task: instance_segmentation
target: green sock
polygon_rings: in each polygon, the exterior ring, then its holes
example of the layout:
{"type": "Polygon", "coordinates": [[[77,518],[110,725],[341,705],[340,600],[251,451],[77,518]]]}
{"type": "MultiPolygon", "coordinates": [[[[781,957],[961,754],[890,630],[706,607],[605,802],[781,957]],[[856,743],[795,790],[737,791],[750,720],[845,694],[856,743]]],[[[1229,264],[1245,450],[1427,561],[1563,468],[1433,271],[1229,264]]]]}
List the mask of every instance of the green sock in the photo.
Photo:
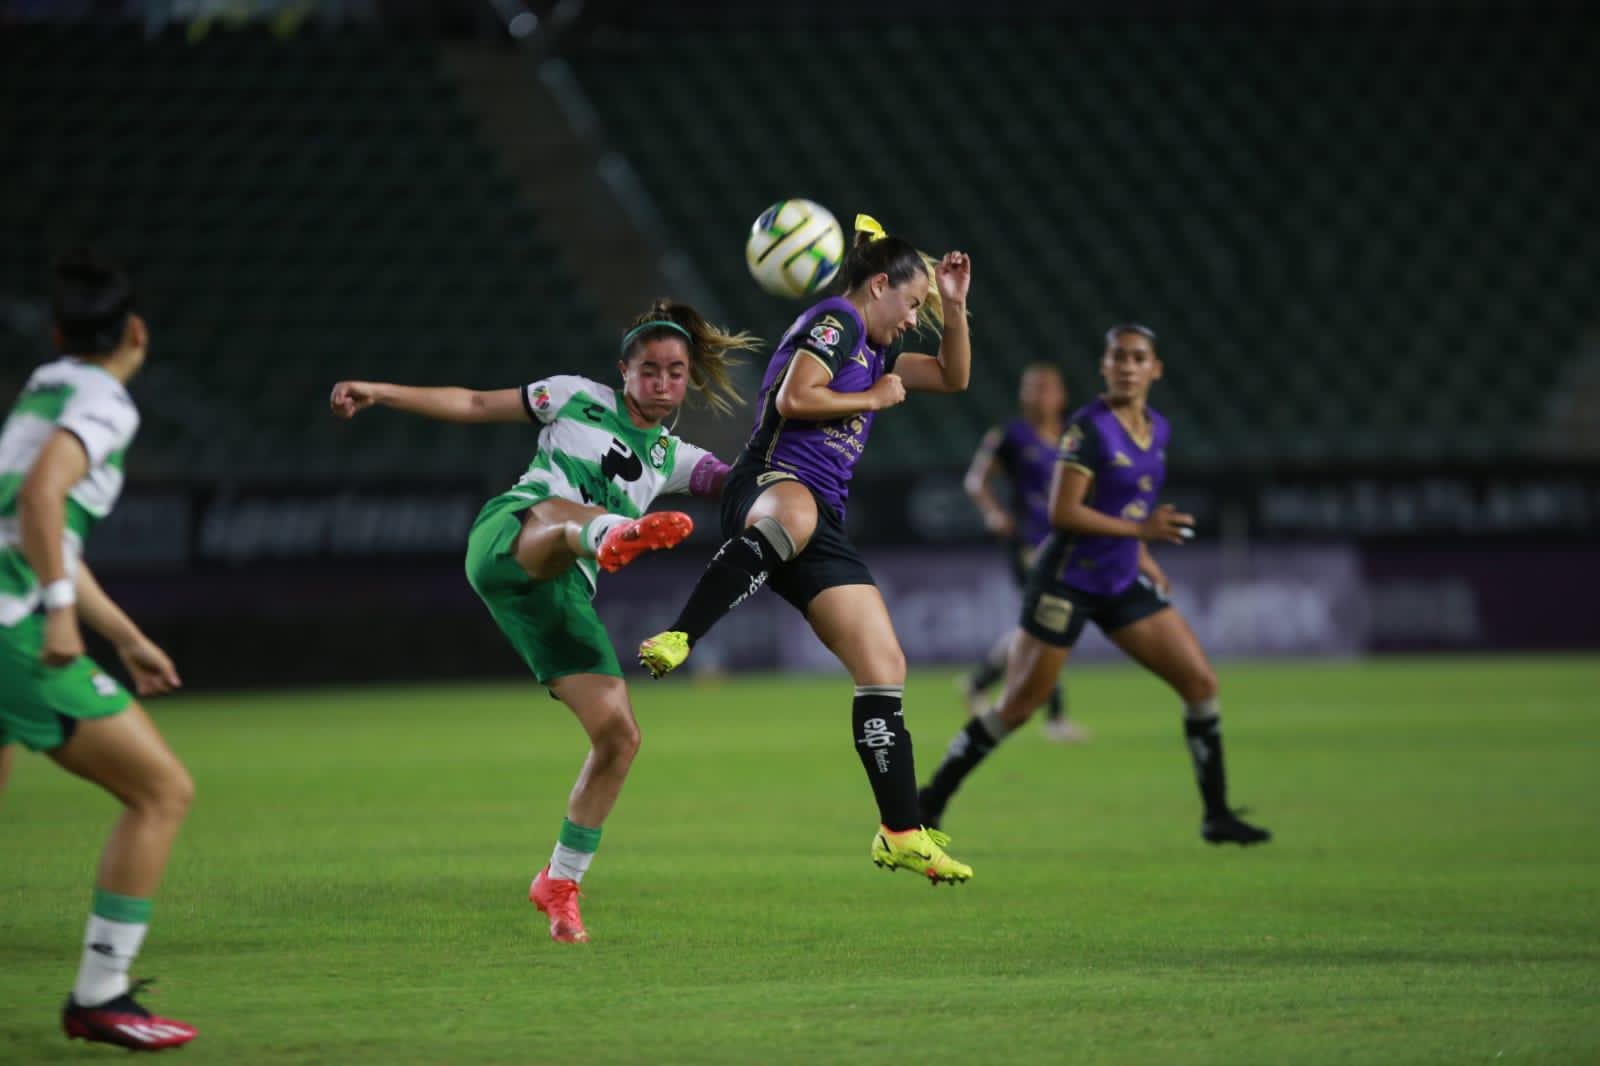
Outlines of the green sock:
{"type": "Polygon", "coordinates": [[[152,900],[125,896],[96,887],[93,895],[92,914],[113,921],[135,924],[148,924],[153,908],[152,900]]]}
{"type": "Polygon", "coordinates": [[[581,826],[564,817],[557,844],[550,859],[550,877],[581,881],[600,843],[602,828],[581,826]]]}

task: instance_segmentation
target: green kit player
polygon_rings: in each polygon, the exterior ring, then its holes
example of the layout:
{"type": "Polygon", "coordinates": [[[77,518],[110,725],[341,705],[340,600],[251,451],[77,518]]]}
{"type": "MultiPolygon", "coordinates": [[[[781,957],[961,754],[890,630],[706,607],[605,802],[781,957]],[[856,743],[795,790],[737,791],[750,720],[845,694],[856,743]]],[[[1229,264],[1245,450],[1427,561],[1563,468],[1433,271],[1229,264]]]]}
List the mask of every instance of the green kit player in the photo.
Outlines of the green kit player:
{"type": "Polygon", "coordinates": [[[80,968],[61,1018],[67,1036],[145,1051],[184,1045],[197,1034],[191,1026],[151,1015],[134,999],[127,972],[148,930],[153,897],[192,797],[192,780],[135,699],[85,654],[80,621],[113,644],[143,697],[163,694],[181,685],[172,662],[103,591],[81,556],[91,528],[111,511],[124,485],[123,458],[139,426],[139,414],[124,385],[146,361],[147,326],[132,310],[132,290],[126,274],[87,251],[74,251],[57,260],[53,280],[54,339],[64,356],[33,371],[0,432],[0,738],[0,769],[8,767],[12,743],[48,754],[59,766],[111,792],[125,807],[102,852],[80,968]]]}
{"type": "Polygon", "coordinates": [[[620,347],[621,389],[576,376],[553,376],[519,388],[485,391],[349,381],[335,385],[330,401],[335,414],[348,418],[375,403],[446,422],[532,422],[539,430],[537,453],[518,483],[483,506],[468,537],[467,578],[536,679],[572,710],[590,739],[591,749],[578,777],[552,858],[530,886],[530,899],[549,916],[551,936],[560,941],[588,940],[578,908],[578,890],[639,744],[639,733],[615,651],[592,605],[598,566],[617,571],[645,550],[673,547],[689,534],[693,524],[685,513],[645,511],[659,494],[719,495],[728,468],[713,455],[670,434],[663,424],[675,414],[691,388],[720,412],[737,399],[729,378],[728,352],[756,346],[756,337],[719,331],[689,305],[660,301],[624,334],[620,347]]]}

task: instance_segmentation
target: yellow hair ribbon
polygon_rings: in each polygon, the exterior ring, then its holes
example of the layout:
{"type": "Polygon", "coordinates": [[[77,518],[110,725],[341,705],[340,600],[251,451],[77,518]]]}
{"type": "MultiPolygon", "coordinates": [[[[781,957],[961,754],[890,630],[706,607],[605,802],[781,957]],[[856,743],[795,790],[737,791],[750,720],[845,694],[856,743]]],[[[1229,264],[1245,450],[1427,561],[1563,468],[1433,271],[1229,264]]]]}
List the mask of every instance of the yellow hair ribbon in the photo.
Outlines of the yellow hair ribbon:
{"type": "Polygon", "coordinates": [[[881,223],[869,215],[863,214],[857,214],[854,223],[855,232],[869,234],[870,242],[884,239],[887,235],[881,223]]]}

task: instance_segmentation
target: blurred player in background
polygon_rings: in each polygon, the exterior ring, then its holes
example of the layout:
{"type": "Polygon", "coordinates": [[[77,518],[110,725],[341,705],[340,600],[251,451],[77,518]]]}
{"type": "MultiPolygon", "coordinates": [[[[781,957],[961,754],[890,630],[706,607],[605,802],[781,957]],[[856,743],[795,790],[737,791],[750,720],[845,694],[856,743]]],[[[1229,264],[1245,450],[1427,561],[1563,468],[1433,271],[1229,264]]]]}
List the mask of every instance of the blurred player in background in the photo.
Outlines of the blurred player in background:
{"type": "Polygon", "coordinates": [[[598,567],[617,571],[646,550],[673,547],[693,530],[689,516],[678,512],[644,513],[658,494],[686,493],[713,498],[720,493],[728,468],[713,455],[672,435],[662,424],[676,413],[691,388],[718,411],[727,412],[738,398],[729,378],[728,352],[756,347],[756,337],[719,331],[689,305],[659,301],[624,333],[620,346],[621,389],[576,376],[555,376],[518,388],[484,391],[347,381],[334,386],[330,405],[345,419],[375,404],[448,422],[530,422],[539,427],[538,451],[517,485],[486,503],[468,536],[467,577],[503,633],[542,685],[571,709],[590,739],[591,750],[578,776],[550,863],[533,879],[529,897],[549,918],[552,938],[579,943],[588,939],[578,907],[579,889],[639,745],[639,732],[614,648],[592,605],[598,567]]]}
{"type": "Polygon", "coordinates": [[[128,973],[148,931],[154,895],[194,793],[191,779],[138,702],[86,654],[79,623],[86,624],[113,645],[143,697],[160,695],[181,686],[173,663],[104,592],[81,555],[89,532],[116,504],[124,483],[124,458],[141,420],[125,385],[145,364],[148,340],[146,324],[133,310],[132,288],[126,273],[86,249],[66,253],[53,267],[54,338],[62,357],[33,371],[0,431],[0,752],[12,741],[49,755],[58,765],[112,793],[124,808],[102,852],[78,976],[61,1015],[66,1035],[141,1051],[184,1045],[197,1034],[189,1025],[150,1015],[133,997],[147,982],[129,983],[128,973]]]}
{"type": "Polygon", "coordinates": [[[1168,581],[1146,546],[1147,540],[1181,544],[1192,535],[1192,517],[1154,502],[1164,482],[1169,431],[1167,420],[1146,404],[1150,387],[1163,376],[1154,333],[1145,326],[1129,325],[1109,329],[1101,365],[1107,394],[1075,413],[1062,440],[1049,508],[1054,531],[1041,551],[1027,583],[1019,629],[1011,648],[1003,700],[993,709],[972,719],[951,743],[943,762],[920,795],[924,821],[937,825],[958,786],[1005,737],[1022,725],[1045,699],[1086,623],[1092,619],[1123,652],[1167,682],[1183,700],[1185,734],[1203,803],[1202,837],[1209,842],[1247,845],[1269,841],[1272,834],[1239,818],[1228,804],[1216,676],[1189,626],[1167,600],[1168,581]]]}
{"type": "MultiPolygon", "coordinates": [[[[1019,383],[1019,415],[1003,425],[991,428],[982,439],[964,479],[964,489],[982,514],[986,529],[1004,543],[1008,565],[1019,590],[1024,584],[1036,553],[1051,532],[1048,501],[1068,395],[1059,368],[1047,363],[1035,363],[1025,369],[1019,383]],[[1003,506],[991,491],[990,483],[997,472],[1003,473],[1010,488],[1009,506],[1003,506]]],[[[1005,674],[1007,655],[1014,630],[1008,629],[995,640],[983,661],[966,679],[965,692],[969,716],[986,710],[986,691],[1005,674]]],[[[1065,743],[1084,742],[1090,738],[1086,730],[1066,717],[1064,686],[1059,680],[1049,693],[1044,731],[1050,739],[1065,743]]]]}
{"type": "Polygon", "coordinates": [[[970,261],[955,251],[933,265],[908,240],[886,235],[873,219],[859,216],[855,241],[840,270],[842,293],[802,312],[780,341],[765,373],[753,436],[729,476],[722,507],[723,534],[729,538],[718,551],[671,629],[642,642],[639,661],[658,677],[681,665],[710,626],[767,583],[804,615],[818,637],[839,659],[854,679],[853,722],[856,746],[877,800],[881,825],[869,852],[879,867],[913,869],[937,883],[967,881],[972,870],[943,852],[946,836],[923,828],[917,806],[912,741],[901,714],[906,663],[883,598],[845,530],[843,518],[850,477],[866,443],[875,413],[903,402],[907,391],[960,392],[970,377],[970,347],[965,307],[970,281],[970,261]],[[938,356],[900,352],[902,336],[923,321],[943,328],[938,356]]]}

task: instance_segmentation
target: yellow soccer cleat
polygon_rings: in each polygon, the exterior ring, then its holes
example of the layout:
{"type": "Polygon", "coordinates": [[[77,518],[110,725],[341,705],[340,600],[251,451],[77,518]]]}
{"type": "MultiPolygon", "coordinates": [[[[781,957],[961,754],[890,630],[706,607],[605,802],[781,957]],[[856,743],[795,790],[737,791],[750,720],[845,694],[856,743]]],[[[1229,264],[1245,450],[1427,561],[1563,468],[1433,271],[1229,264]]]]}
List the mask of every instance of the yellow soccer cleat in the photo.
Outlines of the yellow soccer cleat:
{"type": "Polygon", "coordinates": [[[974,875],[971,867],[954,859],[942,849],[951,841],[948,835],[936,829],[918,828],[895,833],[881,826],[872,843],[871,856],[875,864],[893,871],[900,868],[912,870],[928,877],[932,884],[965,882],[974,875]]]}
{"type": "Polygon", "coordinates": [[[638,661],[654,678],[660,678],[683,664],[690,652],[687,634],[680,631],[667,631],[642,641],[638,651],[638,661]]]}

